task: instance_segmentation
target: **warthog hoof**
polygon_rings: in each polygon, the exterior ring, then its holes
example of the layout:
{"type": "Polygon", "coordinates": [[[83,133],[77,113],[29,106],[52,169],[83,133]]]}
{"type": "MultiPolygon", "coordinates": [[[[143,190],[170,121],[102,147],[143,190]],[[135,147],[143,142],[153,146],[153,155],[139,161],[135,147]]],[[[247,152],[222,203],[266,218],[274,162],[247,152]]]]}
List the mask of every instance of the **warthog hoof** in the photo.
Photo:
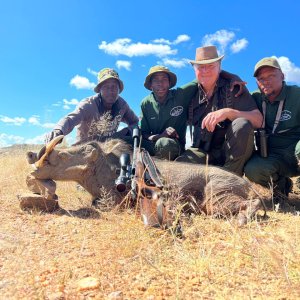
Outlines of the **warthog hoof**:
{"type": "Polygon", "coordinates": [[[261,208],[262,208],[262,203],[260,199],[255,199],[248,203],[248,206],[246,210],[243,210],[239,212],[237,218],[239,227],[247,224],[253,217],[257,211],[261,208]]]}
{"type": "Polygon", "coordinates": [[[21,195],[17,195],[20,202],[20,207],[21,209],[26,211],[31,210],[35,210],[45,212],[52,212],[59,209],[58,199],[56,195],[55,195],[54,199],[48,200],[44,197],[42,195],[34,194],[25,194],[21,195]]]}

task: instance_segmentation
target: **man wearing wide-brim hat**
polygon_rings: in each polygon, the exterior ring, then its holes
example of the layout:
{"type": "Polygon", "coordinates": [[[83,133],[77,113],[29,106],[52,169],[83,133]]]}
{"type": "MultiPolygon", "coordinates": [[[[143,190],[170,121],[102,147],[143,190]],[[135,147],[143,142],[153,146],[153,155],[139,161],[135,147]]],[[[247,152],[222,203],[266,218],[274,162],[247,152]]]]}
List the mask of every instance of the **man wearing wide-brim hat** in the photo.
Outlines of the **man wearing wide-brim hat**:
{"type": "Polygon", "coordinates": [[[278,192],[286,195],[291,192],[292,184],[291,177],[300,175],[300,169],[299,165],[300,155],[300,87],[296,86],[287,85],[284,79],[284,75],[278,60],[274,57],[265,57],[256,63],[254,70],[254,74],[258,88],[252,95],[264,117],[264,121],[261,126],[266,135],[266,149],[264,157],[261,156],[262,151],[257,151],[248,162],[245,167],[245,174],[249,179],[266,187],[273,187],[277,200],[285,199],[276,194],[278,192]]]}
{"type": "MultiPolygon", "coordinates": [[[[187,122],[188,116],[188,108],[191,101],[197,91],[197,81],[195,80],[181,87],[175,88],[177,81],[177,76],[166,67],[159,65],[151,67],[145,79],[144,85],[146,89],[150,90],[152,93],[143,99],[141,105],[141,116],[142,146],[147,149],[150,155],[154,155],[164,159],[173,160],[181,154],[185,150],[187,122]]],[[[234,82],[238,81],[241,82],[240,78],[227,72],[222,72],[222,76],[229,78],[234,82]]]]}
{"type": "Polygon", "coordinates": [[[210,164],[222,166],[228,170],[237,173],[239,176],[243,174],[244,165],[251,155],[253,151],[254,143],[254,128],[260,127],[262,120],[262,116],[252,96],[246,91],[241,95],[235,97],[236,90],[231,91],[230,87],[230,83],[228,79],[220,77],[221,63],[224,55],[219,56],[215,46],[204,46],[196,49],[196,55],[195,60],[190,61],[193,66],[198,83],[198,91],[196,96],[192,102],[192,114],[193,134],[192,147],[176,160],[197,163],[205,163],[208,161],[210,164]]]}
{"type": "Polygon", "coordinates": [[[102,140],[115,137],[122,138],[131,135],[132,128],[138,124],[138,118],[130,108],[126,101],[118,95],[124,90],[124,85],[118,74],[114,69],[108,68],[103,68],[98,74],[98,83],[93,90],[98,94],[84,99],[78,104],[76,109],[58,122],[53,131],[46,135],[45,143],[49,143],[56,136],[69,134],[76,125],[77,127],[77,143],[78,143],[90,140],[102,140]],[[120,122],[126,123],[129,127],[123,129],[117,132],[120,122]]]}

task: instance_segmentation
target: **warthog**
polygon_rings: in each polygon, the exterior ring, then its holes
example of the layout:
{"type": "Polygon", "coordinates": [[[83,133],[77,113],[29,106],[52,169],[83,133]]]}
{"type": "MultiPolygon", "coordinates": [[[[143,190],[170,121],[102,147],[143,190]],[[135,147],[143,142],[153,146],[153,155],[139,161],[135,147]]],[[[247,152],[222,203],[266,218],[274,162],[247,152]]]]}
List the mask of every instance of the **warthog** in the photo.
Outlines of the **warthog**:
{"type": "MultiPolygon", "coordinates": [[[[35,166],[33,171],[28,175],[27,182],[30,191],[41,194],[44,199],[56,199],[54,180],[75,181],[83,187],[94,197],[100,197],[103,187],[110,192],[115,202],[120,202],[124,195],[117,192],[115,186],[116,172],[119,167],[119,158],[122,153],[131,151],[127,144],[119,140],[114,140],[103,143],[92,142],[63,149],[54,149],[57,141],[53,142],[46,150],[38,154],[31,152],[27,153],[28,162],[35,166]]],[[[250,182],[221,168],[210,166],[163,161],[155,161],[166,183],[166,190],[172,193],[176,189],[180,195],[180,201],[185,201],[193,199],[194,210],[200,213],[219,216],[227,216],[238,215],[239,224],[244,224],[262,207],[262,203],[253,190],[250,182]]],[[[23,197],[24,204],[27,198],[23,197]]]]}

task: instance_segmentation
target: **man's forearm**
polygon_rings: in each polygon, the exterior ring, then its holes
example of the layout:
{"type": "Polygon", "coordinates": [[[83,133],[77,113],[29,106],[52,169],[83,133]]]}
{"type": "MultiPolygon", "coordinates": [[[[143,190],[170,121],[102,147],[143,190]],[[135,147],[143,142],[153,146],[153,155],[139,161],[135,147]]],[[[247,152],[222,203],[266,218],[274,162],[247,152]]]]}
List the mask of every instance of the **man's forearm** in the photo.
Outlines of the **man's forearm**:
{"type": "Polygon", "coordinates": [[[238,118],[244,118],[250,121],[252,125],[255,129],[261,127],[263,121],[263,117],[259,110],[257,109],[255,109],[251,111],[241,111],[232,109],[228,109],[228,113],[227,118],[232,121],[238,118]]]}

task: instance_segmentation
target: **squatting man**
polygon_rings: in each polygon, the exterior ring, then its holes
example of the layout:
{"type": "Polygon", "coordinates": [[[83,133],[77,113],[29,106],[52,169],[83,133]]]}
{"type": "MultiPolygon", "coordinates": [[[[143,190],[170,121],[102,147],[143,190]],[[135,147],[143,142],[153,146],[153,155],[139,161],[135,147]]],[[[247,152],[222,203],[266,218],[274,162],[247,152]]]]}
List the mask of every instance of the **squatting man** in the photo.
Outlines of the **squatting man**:
{"type": "Polygon", "coordinates": [[[138,118],[130,108],[126,101],[118,95],[124,90],[124,85],[118,74],[115,70],[108,68],[103,68],[98,75],[98,83],[94,89],[97,94],[81,101],[75,110],[59,121],[54,128],[54,130],[46,135],[45,142],[48,143],[54,138],[60,135],[68,135],[76,125],[77,127],[77,144],[91,140],[98,140],[103,141],[109,138],[123,138],[129,141],[131,136],[132,128],[138,124],[138,118]],[[124,122],[129,126],[117,132],[120,122],[124,122]]]}
{"type": "Polygon", "coordinates": [[[300,159],[300,87],[296,86],[287,85],[284,80],[284,75],[278,61],[272,57],[266,57],[257,62],[254,69],[254,76],[256,79],[258,90],[254,91],[252,94],[260,110],[263,114],[262,128],[267,133],[266,150],[265,157],[261,157],[260,153],[255,153],[247,163],[245,167],[245,174],[250,180],[267,187],[274,187],[274,191],[285,194],[287,196],[292,189],[292,182],[290,177],[300,175],[300,167],[299,163],[300,159]]]}

